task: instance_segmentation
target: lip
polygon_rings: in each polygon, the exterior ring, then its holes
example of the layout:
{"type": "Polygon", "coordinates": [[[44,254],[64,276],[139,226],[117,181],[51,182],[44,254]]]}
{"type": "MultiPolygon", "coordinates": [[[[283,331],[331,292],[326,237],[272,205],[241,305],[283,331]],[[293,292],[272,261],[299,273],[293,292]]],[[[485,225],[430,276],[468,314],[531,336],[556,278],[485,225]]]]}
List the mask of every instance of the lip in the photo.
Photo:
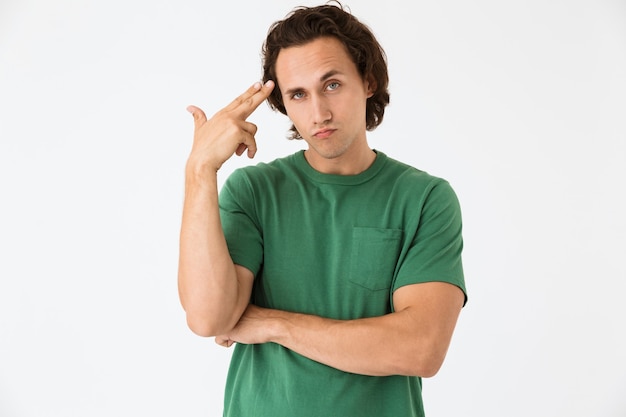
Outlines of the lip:
{"type": "Polygon", "coordinates": [[[323,139],[327,138],[332,135],[335,131],[337,129],[331,129],[325,128],[327,129],[321,129],[315,132],[314,135],[316,138],[323,139]]]}

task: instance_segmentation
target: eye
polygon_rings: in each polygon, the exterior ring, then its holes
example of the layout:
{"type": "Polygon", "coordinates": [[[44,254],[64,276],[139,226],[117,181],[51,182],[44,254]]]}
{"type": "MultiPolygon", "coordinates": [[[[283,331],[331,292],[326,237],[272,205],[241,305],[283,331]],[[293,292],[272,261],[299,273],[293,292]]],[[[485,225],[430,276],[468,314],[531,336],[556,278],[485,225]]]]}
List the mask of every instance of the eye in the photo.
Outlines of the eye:
{"type": "Polygon", "coordinates": [[[327,90],[333,91],[339,88],[340,84],[337,82],[332,82],[327,85],[327,90]]]}
{"type": "Polygon", "coordinates": [[[296,92],[292,94],[291,99],[294,100],[299,100],[303,98],[304,97],[304,93],[302,92],[296,92]]]}

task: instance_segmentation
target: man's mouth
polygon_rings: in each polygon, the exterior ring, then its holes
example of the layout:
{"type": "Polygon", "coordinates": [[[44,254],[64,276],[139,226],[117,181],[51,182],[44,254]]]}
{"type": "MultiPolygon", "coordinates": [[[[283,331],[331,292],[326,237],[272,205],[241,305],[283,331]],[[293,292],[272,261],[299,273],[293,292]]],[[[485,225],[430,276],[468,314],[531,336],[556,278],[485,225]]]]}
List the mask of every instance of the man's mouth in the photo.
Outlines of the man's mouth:
{"type": "Polygon", "coordinates": [[[327,138],[332,135],[335,131],[335,129],[323,129],[316,131],[314,134],[315,137],[319,139],[323,139],[327,138]]]}

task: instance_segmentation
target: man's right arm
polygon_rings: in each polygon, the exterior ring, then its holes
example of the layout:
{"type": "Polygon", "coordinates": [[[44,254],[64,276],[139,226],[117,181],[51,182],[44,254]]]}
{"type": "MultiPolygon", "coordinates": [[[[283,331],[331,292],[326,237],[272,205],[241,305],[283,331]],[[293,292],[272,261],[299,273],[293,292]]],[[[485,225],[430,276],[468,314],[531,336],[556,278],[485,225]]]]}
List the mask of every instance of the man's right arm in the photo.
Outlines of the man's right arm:
{"type": "Polygon", "coordinates": [[[186,166],[185,179],[185,193],[180,238],[178,285],[181,303],[186,313],[188,325],[193,332],[202,336],[214,336],[228,332],[236,325],[249,302],[254,276],[248,269],[234,264],[230,256],[221,224],[219,212],[217,172],[223,163],[235,153],[241,155],[247,148],[249,157],[253,157],[256,150],[255,134],[257,127],[245,120],[273,90],[273,83],[269,82],[264,86],[256,85],[251,87],[243,94],[208,120],[202,110],[193,106],[188,107],[194,118],[194,143],[186,166]]]}
{"type": "Polygon", "coordinates": [[[186,314],[188,325],[193,332],[202,336],[215,336],[234,327],[249,302],[254,274],[245,268],[234,265],[228,251],[221,225],[217,197],[217,181],[199,181],[187,175],[185,190],[185,198],[180,237],[179,280],[179,293],[181,302],[186,314]]]}

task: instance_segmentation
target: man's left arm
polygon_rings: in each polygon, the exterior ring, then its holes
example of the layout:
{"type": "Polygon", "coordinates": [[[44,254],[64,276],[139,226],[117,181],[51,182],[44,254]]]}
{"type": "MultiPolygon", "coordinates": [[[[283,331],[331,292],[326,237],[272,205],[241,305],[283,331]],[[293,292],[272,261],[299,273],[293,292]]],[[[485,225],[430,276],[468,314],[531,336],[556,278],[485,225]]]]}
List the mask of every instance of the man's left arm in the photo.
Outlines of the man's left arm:
{"type": "Polygon", "coordinates": [[[459,287],[445,282],[428,282],[402,286],[393,293],[395,312],[383,316],[351,320],[335,320],[309,315],[262,308],[250,305],[233,331],[226,335],[216,337],[216,343],[229,347],[235,342],[252,344],[273,342],[279,344],[308,358],[346,372],[373,376],[406,375],[430,377],[436,374],[444,361],[460,311],[464,303],[465,295],[459,287]]]}

